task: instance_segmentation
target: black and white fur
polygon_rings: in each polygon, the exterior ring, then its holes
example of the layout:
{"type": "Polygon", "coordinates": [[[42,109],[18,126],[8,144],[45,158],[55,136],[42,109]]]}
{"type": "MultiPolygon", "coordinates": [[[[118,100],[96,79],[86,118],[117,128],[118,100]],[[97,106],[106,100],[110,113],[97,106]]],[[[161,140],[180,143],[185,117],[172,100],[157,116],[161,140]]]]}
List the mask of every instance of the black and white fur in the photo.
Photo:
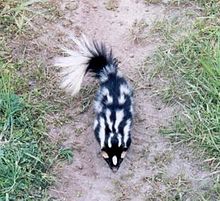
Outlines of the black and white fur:
{"type": "Polygon", "coordinates": [[[66,50],[64,51],[70,56],[57,59],[55,65],[61,67],[62,67],[61,74],[63,78],[61,85],[62,88],[74,95],[79,92],[84,76],[87,72],[91,72],[99,80],[100,86],[97,92],[94,105],[96,116],[94,124],[94,130],[95,136],[101,148],[101,152],[103,157],[106,161],[111,169],[116,172],[125,156],[128,149],[131,143],[131,129],[133,113],[133,102],[132,98],[133,94],[132,89],[122,75],[118,70],[118,63],[112,54],[112,50],[108,51],[104,45],[94,41],[92,42],[88,41],[86,37],[82,36],[80,39],[72,38],[78,47],[78,51],[66,50]]]}

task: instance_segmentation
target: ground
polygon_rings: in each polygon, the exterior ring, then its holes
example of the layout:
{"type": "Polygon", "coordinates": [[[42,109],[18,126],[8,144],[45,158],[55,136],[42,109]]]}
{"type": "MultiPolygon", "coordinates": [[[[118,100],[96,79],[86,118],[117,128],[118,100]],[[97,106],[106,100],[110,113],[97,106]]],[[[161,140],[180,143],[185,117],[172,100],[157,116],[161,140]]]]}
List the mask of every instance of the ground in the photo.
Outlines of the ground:
{"type": "Polygon", "coordinates": [[[133,86],[135,97],[135,118],[132,133],[133,143],[126,157],[117,173],[113,173],[100,155],[99,146],[95,139],[92,129],[94,114],[92,106],[92,100],[97,84],[93,79],[86,77],[84,87],[80,95],[73,99],[67,94],[59,95],[60,91],[57,87],[59,82],[59,75],[55,73],[52,78],[55,84],[48,90],[55,103],[62,103],[66,106],[61,108],[52,116],[48,117],[49,136],[53,142],[62,141],[62,146],[73,149],[73,159],[71,163],[55,164],[52,171],[56,176],[56,181],[49,191],[50,196],[60,201],[98,201],[103,200],[110,201],[133,200],[131,201],[154,200],[168,201],[175,200],[200,200],[199,195],[207,192],[212,184],[208,170],[204,167],[198,154],[185,145],[179,144],[174,144],[168,139],[160,134],[160,129],[168,125],[172,119],[174,115],[181,115],[177,106],[164,104],[156,94],[154,86],[163,87],[163,80],[162,76],[151,82],[146,73],[154,69],[154,65],[148,65],[148,69],[144,68],[146,58],[151,57],[159,46],[164,43],[161,31],[157,33],[158,23],[165,23],[170,20],[177,19],[182,23],[183,28],[188,27],[193,20],[193,14],[199,12],[197,7],[190,4],[182,6],[177,6],[165,1],[154,2],[138,0],[112,0],[102,1],[88,0],[74,1],[64,0],[60,1],[50,1],[49,5],[56,8],[56,17],[49,19],[39,18],[39,21],[35,20],[33,28],[36,32],[36,36],[30,40],[19,39],[11,44],[14,48],[13,54],[17,55],[28,46],[27,52],[30,57],[34,56],[47,67],[46,71],[53,71],[53,58],[61,54],[60,47],[75,47],[68,36],[86,34],[89,38],[104,42],[113,52],[120,62],[119,67],[133,86]],[[62,115],[62,122],[56,122],[62,115]],[[58,93],[53,94],[54,91],[59,91],[58,93]]]}

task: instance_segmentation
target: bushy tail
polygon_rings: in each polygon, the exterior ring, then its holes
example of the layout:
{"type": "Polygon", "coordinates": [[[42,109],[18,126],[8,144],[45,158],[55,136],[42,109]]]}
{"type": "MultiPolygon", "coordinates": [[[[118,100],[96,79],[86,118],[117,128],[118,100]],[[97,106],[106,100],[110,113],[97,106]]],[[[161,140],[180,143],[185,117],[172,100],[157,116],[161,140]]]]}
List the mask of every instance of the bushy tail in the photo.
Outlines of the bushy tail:
{"type": "Polygon", "coordinates": [[[107,52],[106,47],[102,44],[95,41],[89,42],[85,36],[82,36],[80,39],[72,38],[77,45],[78,51],[76,51],[65,49],[64,52],[70,56],[57,58],[55,61],[55,66],[62,67],[61,72],[62,79],[61,86],[63,88],[72,95],[74,95],[79,92],[83,79],[84,75],[88,72],[92,72],[101,82],[103,82],[108,79],[108,74],[117,72],[117,60],[112,57],[112,51],[107,52]]]}

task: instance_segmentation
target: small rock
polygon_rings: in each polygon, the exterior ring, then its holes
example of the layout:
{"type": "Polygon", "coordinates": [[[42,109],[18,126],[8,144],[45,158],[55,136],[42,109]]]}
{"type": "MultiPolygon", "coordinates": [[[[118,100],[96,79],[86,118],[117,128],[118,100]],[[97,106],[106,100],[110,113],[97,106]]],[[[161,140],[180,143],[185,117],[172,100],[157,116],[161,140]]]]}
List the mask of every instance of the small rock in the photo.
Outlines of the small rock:
{"type": "Polygon", "coordinates": [[[134,58],[134,54],[130,54],[130,58],[134,58]]]}
{"type": "Polygon", "coordinates": [[[119,22],[119,25],[122,26],[123,26],[123,22],[119,22]]]}

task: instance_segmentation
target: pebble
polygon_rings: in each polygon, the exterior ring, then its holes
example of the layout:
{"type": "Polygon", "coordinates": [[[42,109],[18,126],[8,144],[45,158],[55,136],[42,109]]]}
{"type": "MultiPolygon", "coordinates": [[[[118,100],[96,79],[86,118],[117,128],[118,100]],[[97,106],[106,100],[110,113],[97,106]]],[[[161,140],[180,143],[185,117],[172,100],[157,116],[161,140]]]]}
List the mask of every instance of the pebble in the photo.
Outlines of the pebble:
{"type": "Polygon", "coordinates": [[[130,54],[130,58],[134,58],[134,54],[130,54]]]}

